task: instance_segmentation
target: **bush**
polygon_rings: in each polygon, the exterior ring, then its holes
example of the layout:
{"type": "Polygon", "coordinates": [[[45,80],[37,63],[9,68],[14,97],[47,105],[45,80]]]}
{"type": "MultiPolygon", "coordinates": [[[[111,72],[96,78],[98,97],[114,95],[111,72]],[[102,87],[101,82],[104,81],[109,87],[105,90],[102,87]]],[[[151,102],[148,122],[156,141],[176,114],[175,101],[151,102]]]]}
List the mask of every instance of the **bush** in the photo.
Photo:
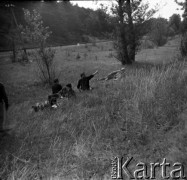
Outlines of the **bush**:
{"type": "Polygon", "coordinates": [[[47,40],[50,36],[52,32],[50,30],[49,32],[49,27],[47,27],[43,26],[43,23],[41,15],[34,9],[33,11],[29,11],[28,9],[23,9],[24,14],[24,18],[26,23],[25,27],[21,25],[20,24],[19,28],[23,37],[21,38],[25,39],[25,38],[29,41],[33,43],[33,42],[38,44],[40,49],[41,50],[37,51],[36,50],[35,57],[38,67],[37,67],[39,71],[39,77],[42,81],[42,82],[51,84],[52,83],[54,78],[55,78],[55,72],[54,59],[55,51],[50,48],[47,48],[46,46],[46,42],[47,40]]]}
{"type": "Polygon", "coordinates": [[[151,29],[152,29],[149,34],[151,40],[158,46],[162,46],[167,43],[168,29],[167,20],[163,18],[160,18],[153,20],[151,29]]]}
{"type": "Polygon", "coordinates": [[[81,58],[79,54],[79,52],[76,57],[77,60],[81,58]]]}
{"type": "Polygon", "coordinates": [[[185,57],[187,56],[187,33],[184,33],[181,41],[180,47],[180,51],[182,56],[185,57]]]}
{"type": "Polygon", "coordinates": [[[151,40],[145,39],[146,40],[142,40],[141,43],[140,49],[152,49],[156,46],[151,40]]]}
{"type": "Polygon", "coordinates": [[[163,35],[159,35],[161,36],[155,34],[154,36],[153,34],[151,38],[154,43],[158,46],[162,46],[166,44],[167,42],[167,37],[163,35]]]}
{"type": "Polygon", "coordinates": [[[46,48],[41,50],[40,50],[36,52],[34,56],[37,64],[38,72],[39,77],[42,82],[45,83],[52,84],[54,79],[56,78],[56,69],[54,61],[55,51],[55,50],[50,48],[46,48]]]}
{"type": "Polygon", "coordinates": [[[168,36],[170,37],[174,37],[176,34],[175,30],[171,27],[169,28],[168,29],[168,36]]]}

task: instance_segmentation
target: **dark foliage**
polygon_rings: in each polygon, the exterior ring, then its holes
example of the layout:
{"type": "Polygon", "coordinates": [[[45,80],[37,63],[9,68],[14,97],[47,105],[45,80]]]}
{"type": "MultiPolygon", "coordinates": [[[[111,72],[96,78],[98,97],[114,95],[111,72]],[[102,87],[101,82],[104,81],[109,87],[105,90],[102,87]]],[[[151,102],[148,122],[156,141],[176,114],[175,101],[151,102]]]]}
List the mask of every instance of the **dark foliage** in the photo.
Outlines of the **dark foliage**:
{"type": "Polygon", "coordinates": [[[180,32],[181,24],[181,18],[179,14],[173,14],[169,19],[169,27],[173,29],[175,33],[176,34],[180,32]]]}
{"type": "Polygon", "coordinates": [[[149,5],[148,3],[144,4],[140,3],[143,1],[139,0],[133,0],[135,1],[127,0],[115,0],[117,1],[117,5],[113,7],[113,14],[117,17],[115,37],[116,38],[115,47],[117,53],[116,58],[118,60],[122,63],[122,65],[128,64],[132,64],[135,60],[135,55],[137,51],[140,44],[140,40],[144,33],[145,33],[144,26],[145,22],[152,17],[152,15],[158,10],[154,9],[149,9],[149,5]]]}
{"type": "Polygon", "coordinates": [[[19,26],[19,24],[25,25],[23,12],[22,10],[23,8],[27,9],[31,11],[35,8],[41,15],[45,26],[49,26],[53,33],[49,39],[47,44],[54,45],[62,45],[71,44],[79,42],[85,42],[89,39],[84,37],[89,36],[95,36],[99,38],[104,38],[108,37],[108,34],[111,34],[113,27],[109,16],[101,9],[94,11],[90,9],[81,8],[76,5],[74,7],[69,1],[61,2],[57,3],[57,1],[25,1],[21,2],[17,1],[4,1],[0,3],[0,21],[1,25],[0,30],[0,49],[12,49],[12,41],[10,37],[11,33],[11,30],[16,28],[16,22],[19,26]],[[15,18],[14,18],[11,11],[13,11],[15,18]]]}
{"type": "Polygon", "coordinates": [[[184,57],[186,57],[187,55],[187,32],[186,34],[187,30],[187,0],[186,0],[183,2],[178,2],[178,0],[174,0],[179,4],[177,5],[181,5],[181,6],[184,11],[183,16],[182,29],[181,27],[182,36],[183,36],[181,40],[180,51],[181,51],[181,55],[184,57]]]}

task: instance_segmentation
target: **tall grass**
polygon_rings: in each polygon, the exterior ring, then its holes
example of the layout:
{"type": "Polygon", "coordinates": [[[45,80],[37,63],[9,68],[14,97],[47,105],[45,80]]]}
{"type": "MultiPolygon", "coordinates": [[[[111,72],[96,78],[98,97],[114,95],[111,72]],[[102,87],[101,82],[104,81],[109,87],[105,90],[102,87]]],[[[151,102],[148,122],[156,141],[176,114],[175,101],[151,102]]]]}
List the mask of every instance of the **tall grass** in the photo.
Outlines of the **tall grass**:
{"type": "MultiPolygon", "coordinates": [[[[183,110],[187,101],[187,80],[185,75],[182,70],[183,66],[182,63],[175,62],[160,68],[152,67],[137,68],[139,67],[127,68],[126,72],[120,80],[107,82],[102,83],[98,81],[98,87],[91,92],[79,93],[76,100],[63,100],[59,109],[52,111],[46,110],[36,113],[27,110],[32,106],[29,102],[21,105],[14,105],[10,110],[10,118],[14,119],[15,131],[15,141],[9,143],[6,138],[1,143],[7,146],[6,150],[0,158],[2,166],[0,166],[1,172],[0,177],[10,180],[17,179],[74,179],[109,179],[111,158],[118,155],[132,156],[138,159],[149,161],[155,161],[165,157],[170,153],[173,146],[173,136],[169,136],[176,133],[176,127],[181,133],[185,131],[182,127],[183,122],[178,116],[183,110]]],[[[180,139],[181,144],[186,144],[183,139],[180,139]]],[[[185,157],[181,155],[179,160],[185,157]]]]}

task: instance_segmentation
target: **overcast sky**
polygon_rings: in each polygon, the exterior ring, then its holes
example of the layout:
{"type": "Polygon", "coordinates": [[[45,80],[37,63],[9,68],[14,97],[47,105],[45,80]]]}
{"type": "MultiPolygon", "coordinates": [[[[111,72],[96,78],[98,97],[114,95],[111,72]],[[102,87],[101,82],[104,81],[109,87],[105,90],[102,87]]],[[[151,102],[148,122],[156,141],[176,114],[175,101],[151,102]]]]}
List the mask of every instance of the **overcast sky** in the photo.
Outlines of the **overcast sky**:
{"type": "MultiPolygon", "coordinates": [[[[160,16],[168,19],[172,14],[176,13],[181,15],[183,11],[179,9],[181,8],[176,4],[174,0],[142,0],[145,2],[149,2],[150,6],[153,6],[158,3],[161,8],[160,8],[159,12],[156,13],[154,17],[156,17],[160,16]],[[180,10],[177,10],[178,9],[180,10]]],[[[98,0],[97,3],[90,0],[91,1],[86,1],[82,0],[84,1],[70,1],[74,4],[76,4],[81,7],[89,8],[94,9],[94,10],[98,8],[101,3],[105,5],[110,6],[111,2],[111,1],[107,0],[109,1],[102,0],[98,0]]],[[[185,0],[180,0],[180,2],[182,2],[185,0]]]]}

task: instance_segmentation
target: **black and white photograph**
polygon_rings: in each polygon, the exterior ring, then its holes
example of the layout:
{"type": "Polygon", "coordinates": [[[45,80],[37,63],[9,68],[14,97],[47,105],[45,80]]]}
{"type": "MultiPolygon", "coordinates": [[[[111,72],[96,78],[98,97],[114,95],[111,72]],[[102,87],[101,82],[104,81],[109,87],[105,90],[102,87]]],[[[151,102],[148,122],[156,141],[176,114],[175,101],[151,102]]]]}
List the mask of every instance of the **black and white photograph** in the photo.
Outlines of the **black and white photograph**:
{"type": "Polygon", "coordinates": [[[187,179],[187,0],[84,0],[80,1],[68,0],[47,0],[29,1],[0,0],[0,180],[111,180],[115,179],[124,180],[138,179],[155,180],[174,179],[183,180],[187,179]]]}

